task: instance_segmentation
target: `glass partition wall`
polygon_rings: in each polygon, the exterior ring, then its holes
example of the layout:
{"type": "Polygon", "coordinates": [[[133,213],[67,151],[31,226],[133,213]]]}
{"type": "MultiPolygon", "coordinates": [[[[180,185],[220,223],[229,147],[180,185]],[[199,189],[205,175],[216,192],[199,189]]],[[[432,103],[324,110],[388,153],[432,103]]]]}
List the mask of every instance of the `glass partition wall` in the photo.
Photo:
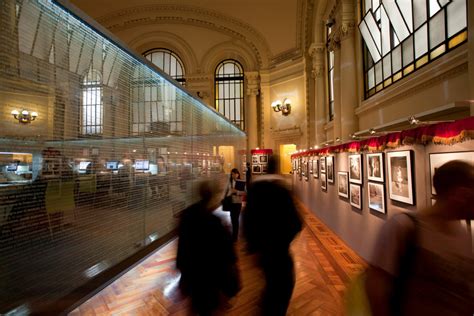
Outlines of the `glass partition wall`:
{"type": "Polygon", "coordinates": [[[45,0],[1,0],[0,5],[0,304],[0,314],[33,313],[51,305],[114,269],[120,263],[173,234],[180,212],[198,199],[193,190],[201,178],[225,182],[229,168],[242,165],[241,154],[245,154],[245,134],[218,113],[190,95],[182,87],[145,60],[131,53],[99,27],[92,27],[68,5],[45,0]]]}

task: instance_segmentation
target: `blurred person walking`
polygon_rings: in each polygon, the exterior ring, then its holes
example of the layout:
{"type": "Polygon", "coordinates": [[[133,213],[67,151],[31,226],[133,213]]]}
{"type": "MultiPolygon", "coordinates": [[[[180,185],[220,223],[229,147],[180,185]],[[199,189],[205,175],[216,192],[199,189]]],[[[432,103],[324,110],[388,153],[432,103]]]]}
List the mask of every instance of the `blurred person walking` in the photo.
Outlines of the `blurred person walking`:
{"type": "Polygon", "coordinates": [[[237,241],[239,232],[240,216],[242,205],[242,197],[245,193],[245,186],[243,187],[238,184],[239,180],[243,185],[246,182],[240,181],[240,172],[235,167],[231,171],[227,185],[225,191],[225,195],[224,199],[227,198],[231,200],[231,203],[229,204],[231,221],[232,227],[232,238],[235,243],[237,241]]]}
{"type": "Polygon", "coordinates": [[[463,161],[451,161],[437,169],[433,178],[433,184],[436,191],[436,204],[416,214],[405,213],[394,215],[382,228],[374,250],[372,264],[367,271],[365,286],[372,315],[474,315],[474,260],[470,236],[460,220],[472,220],[474,216],[474,166],[463,161]]]}
{"type": "Polygon", "coordinates": [[[181,273],[180,286],[184,294],[191,297],[193,311],[199,315],[218,315],[223,314],[222,309],[228,299],[236,295],[240,289],[240,281],[238,269],[236,264],[237,260],[230,234],[213,211],[219,206],[220,200],[219,187],[217,183],[208,180],[199,184],[198,189],[201,200],[183,211],[179,226],[179,236],[176,263],[181,273]]]}
{"type": "Polygon", "coordinates": [[[263,272],[266,282],[262,298],[261,315],[276,316],[285,315],[291,298],[295,283],[294,265],[292,256],[290,252],[290,244],[302,228],[302,223],[290,192],[285,186],[283,178],[274,174],[276,170],[277,162],[276,158],[271,157],[268,162],[268,174],[261,176],[253,181],[247,192],[247,204],[243,214],[243,230],[249,252],[257,254],[259,265],[263,272]]]}

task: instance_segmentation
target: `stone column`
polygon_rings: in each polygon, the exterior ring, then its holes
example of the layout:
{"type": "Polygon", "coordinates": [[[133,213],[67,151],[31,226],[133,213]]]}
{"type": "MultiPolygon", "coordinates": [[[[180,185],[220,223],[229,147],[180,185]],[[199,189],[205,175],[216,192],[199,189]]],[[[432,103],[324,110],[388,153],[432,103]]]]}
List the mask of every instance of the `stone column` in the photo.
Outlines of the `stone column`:
{"type": "Polygon", "coordinates": [[[254,71],[255,72],[245,72],[246,86],[246,93],[245,116],[245,130],[247,133],[247,146],[248,150],[258,147],[258,135],[257,112],[257,98],[259,94],[259,76],[258,72],[254,71]]]}
{"type": "Polygon", "coordinates": [[[341,138],[341,97],[342,85],[343,83],[341,79],[341,60],[340,37],[340,29],[334,31],[331,35],[330,40],[329,50],[334,51],[334,108],[333,125],[333,129],[332,140],[335,142],[337,138],[341,138]]]}
{"type": "Polygon", "coordinates": [[[345,140],[349,139],[349,135],[355,132],[358,128],[358,123],[355,114],[355,108],[358,104],[357,95],[357,67],[355,55],[355,24],[353,20],[343,20],[340,30],[341,41],[340,58],[339,67],[340,65],[340,81],[344,88],[340,90],[340,107],[341,139],[345,140]]]}
{"type": "Polygon", "coordinates": [[[311,146],[318,145],[326,141],[326,135],[324,130],[324,126],[327,120],[325,113],[326,113],[325,109],[328,103],[327,101],[325,67],[325,57],[326,49],[324,43],[312,43],[309,49],[309,54],[312,58],[312,72],[311,74],[315,81],[315,102],[314,106],[315,116],[315,136],[314,134],[315,143],[309,145],[311,146]]]}

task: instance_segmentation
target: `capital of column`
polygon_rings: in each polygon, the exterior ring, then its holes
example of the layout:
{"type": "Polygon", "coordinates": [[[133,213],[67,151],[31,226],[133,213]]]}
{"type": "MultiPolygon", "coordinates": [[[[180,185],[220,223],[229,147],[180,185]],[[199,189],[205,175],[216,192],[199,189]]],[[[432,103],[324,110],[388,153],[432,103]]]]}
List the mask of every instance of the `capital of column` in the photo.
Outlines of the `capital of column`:
{"type": "Polygon", "coordinates": [[[339,29],[340,29],[340,35],[342,40],[347,39],[345,38],[351,37],[353,36],[355,29],[355,22],[352,20],[343,20],[343,21],[339,29]]]}
{"type": "Polygon", "coordinates": [[[309,48],[308,51],[309,56],[313,57],[314,60],[318,55],[324,54],[325,48],[326,48],[324,43],[312,43],[309,48]]]}
{"type": "Polygon", "coordinates": [[[245,72],[246,84],[247,85],[246,92],[247,95],[253,95],[255,96],[259,94],[259,73],[255,71],[253,72],[245,72]]]}

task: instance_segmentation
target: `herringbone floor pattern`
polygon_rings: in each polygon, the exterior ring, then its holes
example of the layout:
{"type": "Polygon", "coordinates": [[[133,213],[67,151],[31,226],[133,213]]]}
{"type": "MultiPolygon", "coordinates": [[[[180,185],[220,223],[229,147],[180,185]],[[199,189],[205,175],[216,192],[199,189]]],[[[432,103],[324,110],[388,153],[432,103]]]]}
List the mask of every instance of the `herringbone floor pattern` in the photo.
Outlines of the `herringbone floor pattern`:
{"type": "MultiPolygon", "coordinates": [[[[344,290],[351,277],[364,268],[365,263],[332,232],[310,212],[300,207],[306,224],[304,229],[293,243],[292,248],[295,260],[296,285],[287,315],[342,315],[344,290]]],[[[189,301],[180,294],[178,287],[179,274],[175,269],[176,240],[173,240],[71,313],[70,315],[188,315],[189,301]]],[[[242,279],[242,291],[231,301],[231,305],[225,315],[255,315],[258,309],[258,300],[262,286],[261,274],[254,264],[254,257],[245,253],[241,242],[236,245],[239,256],[239,263],[242,279]]],[[[228,224],[228,213],[218,212],[228,224]]]]}

